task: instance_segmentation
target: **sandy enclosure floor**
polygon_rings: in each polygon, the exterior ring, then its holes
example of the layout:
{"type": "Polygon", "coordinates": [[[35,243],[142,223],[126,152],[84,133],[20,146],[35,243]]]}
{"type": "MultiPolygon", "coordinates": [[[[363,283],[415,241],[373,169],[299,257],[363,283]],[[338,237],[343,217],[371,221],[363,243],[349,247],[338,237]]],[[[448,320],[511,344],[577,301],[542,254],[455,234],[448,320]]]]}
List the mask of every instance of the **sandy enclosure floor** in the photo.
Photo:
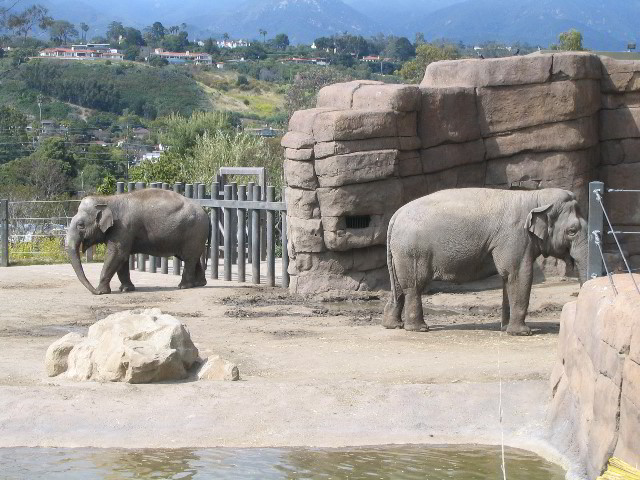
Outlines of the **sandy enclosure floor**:
{"type": "MultiPolygon", "coordinates": [[[[547,382],[555,358],[561,306],[576,297],[577,281],[556,279],[534,284],[528,321],[535,335],[525,338],[499,334],[501,284],[496,278],[462,287],[447,285],[422,298],[431,332],[417,333],[384,329],[379,325],[386,294],[324,295],[312,298],[290,296],[286,290],[210,280],[205,288],[177,290],[178,276],[132,272],[136,293],[117,293],[117,280],[111,282],[116,294],[92,297],[76,278],[70,265],[0,268],[0,433],[0,446],[190,447],[219,446],[335,446],[401,443],[498,443],[501,435],[498,417],[499,359],[502,378],[505,435],[508,444],[544,452],[544,413],[549,394],[547,382]],[[115,311],[154,306],[181,319],[188,327],[202,357],[215,353],[239,364],[241,382],[186,382],[149,385],[74,383],[45,376],[43,358],[48,345],[69,331],[84,333],[89,325],[115,311]]],[[[84,265],[89,279],[96,283],[101,265],[84,265]]]]}

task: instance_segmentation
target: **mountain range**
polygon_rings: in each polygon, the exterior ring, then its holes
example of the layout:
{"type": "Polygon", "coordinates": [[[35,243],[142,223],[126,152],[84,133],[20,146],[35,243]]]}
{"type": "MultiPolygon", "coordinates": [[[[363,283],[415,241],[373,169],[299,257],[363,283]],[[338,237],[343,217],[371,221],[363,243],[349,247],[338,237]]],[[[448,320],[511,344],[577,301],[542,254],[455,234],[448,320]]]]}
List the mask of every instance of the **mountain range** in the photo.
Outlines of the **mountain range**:
{"type": "Polygon", "coordinates": [[[427,40],[444,38],[471,44],[492,40],[510,43],[519,41],[545,47],[556,41],[560,32],[575,28],[583,33],[585,47],[598,50],[623,50],[640,35],[640,0],[605,2],[601,0],[311,0],[180,0],[112,0],[107,4],[97,4],[87,0],[40,0],[56,18],[63,18],[75,23],[83,21],[90,25],[89,37],[103,34],[110,21],[120,21],[127,25],[142,28],[160,20],[165,26],[186,23],[191,38],[220,37],[226,32],[233,38],[260,38],[259,30],[265,29],[269,38],[278,33],[287,33],[292,43],[311,43],[315,38],[345,32],[366,36],[379,34],[407,36],[412,42],[417,31],[423,33],[427,40]]]}

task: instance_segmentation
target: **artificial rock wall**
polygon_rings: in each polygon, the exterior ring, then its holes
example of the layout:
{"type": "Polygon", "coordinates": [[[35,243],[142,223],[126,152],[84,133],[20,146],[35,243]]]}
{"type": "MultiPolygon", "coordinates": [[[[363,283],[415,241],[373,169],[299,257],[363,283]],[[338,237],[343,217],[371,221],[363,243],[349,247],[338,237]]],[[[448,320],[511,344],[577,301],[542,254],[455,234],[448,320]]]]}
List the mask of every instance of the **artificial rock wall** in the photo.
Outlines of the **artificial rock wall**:
{"type": "MultiPolygon", "coordinates": [[[[614,294],[606,276],[584,283],[577,300],[564,305],[561,319],[557,361],[551,377],[552,400],[549,409],[552,443],[584,466],[588,478],[595,478],[602,472],[611,456],[616,456],[634,466],[640,465],[640,294],[636,290],[628,274],[614,275],[618,295],[614,294]]],[[[640,275],[636,275],[636,282],[640,284],[640,275]]]]}
{"type": "MultiPolygon", "coordinates": [[[[366,80],[335,84],[319,90],[316,108],[294,112],[282,144],[285,149],[291,289],[302,294],[336,289],[361,290],[388,288],[385,247],[387,225],[394,212],[409,201],[441,189],[461,187],[525,188],[562,187],[575,192],[586,211],[588,182],[598,177],[620,189],[638,182],[640,171],[640,62],[617,61],[591,54],[559,53],[497,59],[447,61],[430,64],[420,85],[391,85],[366,80]]],[[[611,206],[614,221],[634,227],[640,225],[640,195],[611,206]]],[[[628,245],[630,254],[640,254],[640,242],[628,245]]]]}

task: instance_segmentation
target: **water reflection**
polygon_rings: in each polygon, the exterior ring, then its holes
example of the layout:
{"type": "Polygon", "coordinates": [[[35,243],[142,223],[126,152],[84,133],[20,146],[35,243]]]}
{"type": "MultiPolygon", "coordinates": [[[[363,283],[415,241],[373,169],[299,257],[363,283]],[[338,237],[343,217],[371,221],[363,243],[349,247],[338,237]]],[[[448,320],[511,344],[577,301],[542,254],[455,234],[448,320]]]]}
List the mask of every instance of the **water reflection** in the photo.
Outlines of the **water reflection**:
{"type": "MultiPolygon", "coordinates": [[[[36,478],[59,479],[210,479],[363,479],[494,480],[500,478],[500,447],[480,446],[419,446],[415,445],[337,449],[279,449],[271,448],[237,449],[220,448],[204,449],[157,449],[135,450],[113,449],[76,449],[22,448],[0,449],[0,477],[4,479],[27,479],[36,478]]],[[[510,480],[563,480],[565,475],[562,469],[529,452],[506,448],[507,475],[510,480]]]]}

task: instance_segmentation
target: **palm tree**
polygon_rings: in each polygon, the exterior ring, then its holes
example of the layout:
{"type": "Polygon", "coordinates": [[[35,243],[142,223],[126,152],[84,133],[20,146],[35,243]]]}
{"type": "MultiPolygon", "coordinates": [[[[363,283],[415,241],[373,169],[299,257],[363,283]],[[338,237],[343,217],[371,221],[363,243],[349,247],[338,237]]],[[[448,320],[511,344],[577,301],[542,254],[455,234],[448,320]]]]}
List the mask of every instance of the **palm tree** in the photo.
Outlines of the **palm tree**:
{"type": "Polygon", "coordinates": [[[228,33],[226,32],[224,33],[223,34],[223,39],[226,41],[228,41],[230,37],[228,33]]]}
{"type": "Polygon", "coordinates": [[[83,31],[82,38],[85,43],[86,41],[86,34],[89,29],[89,27],[86,23],[82,22],[81,21],[80,26],[81,30],[83,31]]]}
{"type": "Polygon", "coordinates": [[[263,36],[263,43],[266,43],[266,37],[267,31],[263,29],[259,29],[259,34],[263,36]]]}

